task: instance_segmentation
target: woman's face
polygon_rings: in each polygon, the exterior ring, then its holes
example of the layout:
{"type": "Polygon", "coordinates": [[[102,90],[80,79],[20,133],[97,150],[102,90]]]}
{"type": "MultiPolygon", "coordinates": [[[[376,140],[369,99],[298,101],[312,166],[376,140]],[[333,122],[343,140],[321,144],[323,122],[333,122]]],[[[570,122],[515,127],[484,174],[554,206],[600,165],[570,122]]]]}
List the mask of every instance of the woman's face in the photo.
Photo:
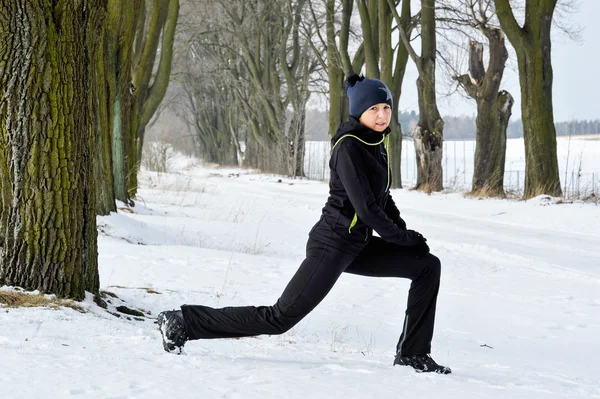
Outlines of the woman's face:
{"type": "Polygon", "coordinates": [[[386,129],[389,125],[391,120],[391,107],[386,103],[380,103],[372,106],[363,112],[359,119],[361,123],[369,128],[374,131],[381,132],[386,129]]]}

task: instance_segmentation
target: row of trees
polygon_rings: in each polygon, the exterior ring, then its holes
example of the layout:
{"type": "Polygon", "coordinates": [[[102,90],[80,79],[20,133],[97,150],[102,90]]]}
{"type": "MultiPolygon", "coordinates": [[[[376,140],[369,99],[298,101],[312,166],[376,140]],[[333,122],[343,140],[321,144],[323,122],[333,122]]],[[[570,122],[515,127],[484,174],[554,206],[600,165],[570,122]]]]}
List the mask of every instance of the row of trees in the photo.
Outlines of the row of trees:
{"type": "MultiPolygon", "coordinates": [[[[463,116],[444,116],[444,140],[471,140],[476,138],[477,129],[475,116],[461,115],[463,116]]],[[[556,122],[555,125],[557,137],[561,136],[594,135],[600,135],[600,119],[593,120],[573,120],[566,122],[556,122]]],[[[307,135],[307,140],[328,140],[327,131],[327,124],[328,112],[311,109],[307,114],[307,135]]],[[[401,126],[404,137],[411,137],[419,118],[418,114],[414,111],[401,111],[398,116],[398,120],[401,126]]],[[[523,138],[523,124],[521,119],[512,119],[508,124],[506,131],[506,138],[523,138]]]]}
{"type": "MultiPolygon", "coordinates": [[[[446,128],[445,139],[472,139],[476,137],[476,125],[474,117],[466,116],[450,116],[445,118],[446,128]]],[[[562,136],[592,135],[600,134],[600,120],[574,120],[566,122],[555,122],[555,128],[557,137],[562,136]]],[[[523,123],[521,119],[510,121],[506,129],[506,138],[523,138],[523,123]]],[[[412,118],[406,126],[409,128],[411,121],[417,121],[412,118]]]]}
{"type": "MultiPolygon", "coordinates": [[[[364,70],[367,76],[382,79],[391,89],[395,105],[393,115],[397,115],[406,65],[411,59],[417,67],[419,117],[414,136],[418,162],[418,190],[442,190],[442,157],[444,122],[437,109],[435,72],[438,61],[438,38],[453,30],[469,32],[469,72],[455,73],[455,80],[477,101],[477,147],[473,190],[501,196],[507,123],[513,98],[499,87],[506,58],[504,31],[517,53],[521,83],[523,125],[527,160],[525,198],[542,193],[560,195],[552,105],[552,81],[550,29],[557,0],[525,0],[523,24],[519,24],[507,0],[420,0],[420,10],[412,10],[410,0],[186,0],[178,35],[178,66],[174,75],[180,86],[181,115],[193,126],[209,160],[231,163],[243,157],[250,166],[294,176],[302,175],[307,103],[311,92],[328,92],[329,130],[331,135],[347,112],[343,77],[364,70]],[[489,52],[487,67],[483,64],[485,43],[489,52]],[[420,41],[420,49],[413,45],[416,36],[420,41]]],[[[98,291],[96,215],[116,210],[115,199],[131,205],[136,193],[138,168],[146,129],[166,91],[171,70],[174,37],[180,13],[179,0],[5,0],[0,15],[0,284],[14,285],[81,299],[86,291],[98,291]]],[[[390,157],[398,188],[400,183],[401,125],[393,117],[390,157]]]]}
{"type": "Polygon", "coordinates": [[[306,105],[310,94],[308,85],[318,66],[306,35],[315,29],[301,17],[306,10],[307,0],[291,1],[284,0],[262,1],[197,0],[184,2],[181,23],[177,39],[184,49],[176,58],[174,76],[181,90],[176,111],[192,128],[206,160],[221,163],[237,163],[237,157],[244,158],[247,165],[294,176],[302,175],[306,105]]]}
{"type": "MultiPolygon", "coordinates": [[[[508,0],[419,0],[419,10],[412,10],[410,0],[232,0],[226,1],[190,0],[182,6],[187,9],[177,41],[187,44],[176,61],[176,77],[181,89],[178,113],[192,126],[206,160],[233,164],[242,158],[248,166],[292,176],[301,176],[306,123],[306,105],[311,93],[328,93],[329,133],[331,137],[348,111],[343,84],[345,76],[363,71],[367,76],[380,79],[390,87],[394,102],[393,115],[397,115],[406,66],[411,59],[418,71],[418,120],[413,133],[418,162],[417,190],[442,190],[442,154],[445,124],[437,109],[436,88],[436,68],[439,63],[449,68],[457,85],[477,103],[474,194],[502,196],[507,131],[513,103],[512,95],[500,87],[508,55],[506,37],[516,51],[521,87],[522,124],[527,160],[526,167],[525,198],[543,193],[560,195],[552,101],[551,28],[557,0],[522,0],[523,8],[513,8],[508,0]],[[462,70],[444,56],[440,58],[439,39],[447,43],[468,43],[468,70],[462,70]]],[[[392,118],[390,158],[395,178],[394,187],[400,187],[401,126],[398,118],[392,118]]]]}
{"type": "Polygon", "coordinates": [[[14,285],[80,299],[84,298],[84,291],[97,292],[99,288],[96,217],[116,210],[116,199],[130,204],[136,193],[138,167],[146,127],[164,96],[169,82],[174,34],[179,12],[179,0],[8,0],[3,2],[0,18],[0,284],[14,285]]]}
{"type": "Polygon", "coordinates": [[[562,122],[556,123],[556,130],[558,136],[578,135],[583,135],[600,134],[600,119],[596,119],[594,120],[574,120],[567,122],[562,122]]]}

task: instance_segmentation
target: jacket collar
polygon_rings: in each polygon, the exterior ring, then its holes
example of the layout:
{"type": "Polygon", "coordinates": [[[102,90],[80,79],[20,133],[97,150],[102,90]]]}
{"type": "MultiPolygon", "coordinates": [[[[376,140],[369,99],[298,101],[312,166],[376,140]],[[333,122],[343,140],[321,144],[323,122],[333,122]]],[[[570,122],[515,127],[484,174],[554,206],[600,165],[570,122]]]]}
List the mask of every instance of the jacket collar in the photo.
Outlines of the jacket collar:
{"type": "Polygon", "coordinates": [[[377,132],[370,129],[364,125],[356,118],[352,116],[349,116],[349,120],[341,124],[331,141],[333,146],[343,135],[351,134],[356,136],[369,143],[376,143],[380,141],[392,131],[388,126],[383,132],[377,132]]]}

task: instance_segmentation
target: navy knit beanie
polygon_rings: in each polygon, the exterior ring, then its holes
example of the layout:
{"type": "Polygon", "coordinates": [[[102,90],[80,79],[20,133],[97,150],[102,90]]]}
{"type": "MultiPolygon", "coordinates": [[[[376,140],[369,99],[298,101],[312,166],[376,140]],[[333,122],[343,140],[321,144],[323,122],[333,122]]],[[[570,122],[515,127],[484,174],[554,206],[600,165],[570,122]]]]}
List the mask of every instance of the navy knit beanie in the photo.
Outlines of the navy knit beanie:
{"type": "Polygon", "coordinates": [[[382,103],[386,103],[392,107],[393,101],[391,92],[385,84],[379,80],[375,79],[366,78],[362,76],[352,75],[347,78],[347,87],[346,91],[349,99],[349,109],[350,115],[356,118],[360,118],[364,111],[376,104],[382,103]]]}

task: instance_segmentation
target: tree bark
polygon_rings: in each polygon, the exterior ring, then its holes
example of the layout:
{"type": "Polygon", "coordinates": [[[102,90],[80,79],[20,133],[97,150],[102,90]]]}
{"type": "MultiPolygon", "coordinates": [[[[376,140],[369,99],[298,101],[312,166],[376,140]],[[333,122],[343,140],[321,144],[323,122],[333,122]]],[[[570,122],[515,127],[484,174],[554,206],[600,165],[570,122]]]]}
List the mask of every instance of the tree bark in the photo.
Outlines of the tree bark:
{"type": "Polygon", "coordinates": [[[438,111],[435,87],[435,71],[436,43],[435,0],[421,0],[421,7],[421,43],[422,49],[418,67],[419,75],[417,82],[419,110],[419,119],[414,136],[414,142],[417,158],[417,181],[415,189],[429,192],[443,190],[443,171],[442,167],[443,145],[443,133],[444,123],[438,111]]]}
{"type": "MultiPolygon", "coordinates": [[[[388,147],[389,161],[393,179],[392,178],[391,188],[402,188],[401,169],[401,156],[403,148],[403,134],[401,126],[398,120],[399,108],[399,103],[402,92],[402,85],[409,56],[406,46],[399,45],[396,51],[396,58],[394,68],[392,72],[392,65],[393,51],[389,40],[380,41],[382,65],[382,80],[391,89],[393,100],[392,115],[393,115],[390,126],[391,132],[388,147]]],[[[391,17],[395,19],[399,31],[407,32],[410,36],[409,26],[411,15],[410,1],[406,1],[402,2],[401,14],[398,15],[394,2],[390,0],[380,0],[380,19],[386,19],[385,26],[390,26],[390,31],[382,33],[383,36],[391,35],[391,17]]],[[[401,41],[400,32],[397,39],[401,41]]]]}
{"type": "Polygon", "coordinates": [[[106,88],[99,87],[99,102],[101,119],[99,139],[100,152],[99,156],[101,160],[99,173],[104,173],[108,176],[109,164],[113,174],[107,180],[99,174],[98,179],[102,184],[99,207],[99,213],[104,214],[115,209],[112,203],[116,199],[132,206],[137,190],[137,177],[146,126],[164,97],[169,81],[171,67],[173,40],[179,12],[179,0],[153,0],[147,4],[152,4],[147,22],[146,0],[108,0],[108,11],[103,52],[105,61],[99,60],[98,68],[99,74],[105,76],[106,88]],[[161,38],[162,40],[160,57],[156,71],[154,69],[161,38]],[[112,193],[113,201],[109,199],[112,193]]]}
{"type": "Polygon", "coordinates": [[[469,52],[469,75],[454,77],[470,96],[476,100],[478,112],[476,122],[476,144],[474,164],[474,171],[471,194],[477,196],[504,196],[504,173],[506,153],[506,131],[512,110],[513,99],[509,92],[499,90],[508,54],[505,44],[503,33],[498,29],[482,26],[480,28],[489,41],[489,61],[487,71],[483,64],[483,44],[474,41],[470,41],[469,52]]]}
{"type": "MultiPolygon", "coordinates": [[[[136,152],[134,170],[138,171],[142,156],[142,152],[145,134],[145,129],[165,96],[169,84],[173,55],[173,49],[175,30],[177,24],[179,11],[179,0],[168,0],[165,5],[164,1],[160,4],[156,2],[153,9],[165,14],[164,19],[160,25],[156,27],[154,32],[148,32],[148,35],[152,34],[161,37],[160,56],[154,78],[153,73],[158,44],[154,46],[149,60],[143,60],[140,64],[144,71],[134,71],[132,83],[133,89],[137,95],[135,114],[135,123],[132,127],[132,137],[136,144],[135,148],[136,152]],[[164,8],[159,8],[161,4],[164,8]]],[[[134,196],[137,189],[137,172],[132,178],[130,185],[134,196]]]]}
{"type": "Polygon", "coordinates": [[[344,83],[344,72],[348,75],[352,73],[350,70],[344,71],[344,64],[347,68],[352,66],[349,63],[343,64],[341,53],[345,50],[347,55],[348,47],[348,40],[352,7],[352,0],[350,2],[350,9],[348,10],[348,2],[344,2],[344,7],[342,10],[342,27],[340,33],[340,39],[339,52],[336,43],[336,28],[334,24],[335,18],[335,0],[327,0],[326,7],[326,18],[327,56],[327,66],[329,90],[329,137],[332,138],[335,134],[344,117],[345,96],[344,83]]]}
{"type": "MultiPolygon", "coordinates": [[[[106,61],[104,65],[106,80],[108,86],[107,101],[100,105],[106,108],[110,132],[109,134],[101,133],[101,156],[104,160],[111,159],[113,188],[106,188],[108,182],[104,181],[103,190],[105,197],[110,192],[114,192],[114,198],[127,204],[131,204],[131,198],[128,191],[128,178],[131,174],[129,167],[129,155],[132,151],[135,155],[135,145],[128,139],[132,117],[131,113],[132,105],[131,86],[130,86],[133,58],[134,43],[138,18],[142,18],[145,14],[145,7],[140,12],[140,7],[145,2],[140,0],[133,0],[125,2],[118,0],[108,0],[107,16],[104,48],[106,61]]],[[[99,176],[99,181],[104,177],[99,176]]]]}
{"type": "Polygon", "coordinates": [[[99,38],[98,55],[95,64],[95,90],[94,99],[96,99],[96,106],[98,119],[97,130],[97,146],[96,153],[98,159],[95,178],[97,190],[96,189],[97,215],[107,215],[111,212],[116,212],[116,208],[112,162],[111,128],[112,102],[110,99],[110,89],[108,81],[109,77],[107,73],[109,69],[108,62],[106,55],[106,38],[107,30],[104,26],[101,30],[99,38]]]}
{"type": "Polygon", "coordinates": [[[552,19],[557,0],[527,0],[524,26],[520,28],[514,16],[508,0],[495,0],[497,14],[502,28],[513,45],[517,53],[521,94],[521,104],[526,158],[524,198],[529,198],[542,194],[561,196],[562,192],[560,185],[556,144],[556,132],[554,123],[552,95],[553,72],[551,62],[551,31],[552,19]]]}
{"type": "Polygon", "coordinates": [[[96,110],[93,98],[93,68],[101,18],[104,12],[104,0],[61,0],[50,3],[39,0],[11,0],[2,4],[0,42],[0,162],[2,204],[0,235],[5,238],[0,251],[0,283],[78,299],[84,299],[84,291],[97,292],[99,285],[97,259],[96,198],[94,174],[96,143],[96,110]]]}
{"type": "Polygon", "coordinates": [[[506,153],[506,132],[511,114],[513,99],[508,91],[501,91],[495,95],[493,99],[478,100],[478,113],[476,121],[476,143],[474,173],[472,184],[472,194],[478,196],[504,196],[504,177],[506,153]]]}

